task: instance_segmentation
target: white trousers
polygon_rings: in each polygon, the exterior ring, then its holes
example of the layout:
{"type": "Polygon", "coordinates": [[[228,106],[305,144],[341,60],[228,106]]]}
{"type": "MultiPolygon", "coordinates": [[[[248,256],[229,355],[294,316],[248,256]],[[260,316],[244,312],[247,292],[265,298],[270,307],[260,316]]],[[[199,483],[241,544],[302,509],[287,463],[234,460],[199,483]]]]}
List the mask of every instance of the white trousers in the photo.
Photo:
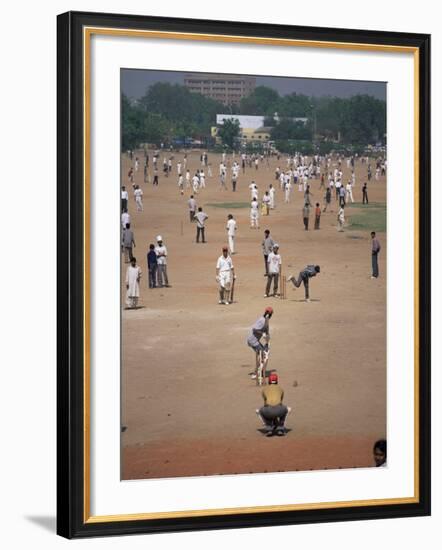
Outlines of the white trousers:
{"type": "Polygon", "coordinates": [[[228,241],[230,252],[230,253],[234,253],[235,252],[234,243],[235,237],[232,235],[228,235],[228,241]]]}

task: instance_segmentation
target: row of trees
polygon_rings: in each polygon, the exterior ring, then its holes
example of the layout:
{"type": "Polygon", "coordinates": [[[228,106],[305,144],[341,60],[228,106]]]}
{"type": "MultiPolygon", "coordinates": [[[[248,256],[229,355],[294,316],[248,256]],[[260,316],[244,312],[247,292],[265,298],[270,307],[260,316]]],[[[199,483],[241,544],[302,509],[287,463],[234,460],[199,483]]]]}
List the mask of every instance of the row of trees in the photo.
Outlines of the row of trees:
{"type": "Polygon", "coordinates": [[[210,135],[211,127],[215,125],[216,114],[224,112],[225,108],[221,103],[198,94],[192,93],[185,87],[180,85],[160,82],[149,87],[143,97],[137,102],[131,102],[123,93],[122,102],[122,144],[123,150],[131,149],[140,143],[153,143],[170,142],[174,139],[182,139],[189,137],[205,141],[210,135]]]}
{"type": "MultiPolygon", "coordinates": [[[[386,102],[367,95],[356,95],[349,98],[327,97],[316,98],[296,93],[280,96],[276,90],[263,86],[257,86],[252,94],[241,100],[240,105],[228,108],[234,114],[260,115],[265,117],[263,125],[271,127],[271,139],[280,143],[298,140],[314,142],[337,141],[362,145],[384,141],[386,130],[386,102]],[[307,118],[307,123],[291,120],[296,117],[307,118]]],[[[126,96],[122,96],[122,146],[124,150],[134,148],[140,143],[169,143],[177,139],[192,138],[203,141],[210,139],[211,127],[215,125],[216,114],[227,111],[227,107],[217,101],[191,92],[183,86],[177,84],[157,83],[148,88],[144,96],[138,102],[131,102],[126,96]]],[[[240,134],[240,125],[236,121],[219,126],[219,136],[225,145],[233,147],[240,134]]]]}

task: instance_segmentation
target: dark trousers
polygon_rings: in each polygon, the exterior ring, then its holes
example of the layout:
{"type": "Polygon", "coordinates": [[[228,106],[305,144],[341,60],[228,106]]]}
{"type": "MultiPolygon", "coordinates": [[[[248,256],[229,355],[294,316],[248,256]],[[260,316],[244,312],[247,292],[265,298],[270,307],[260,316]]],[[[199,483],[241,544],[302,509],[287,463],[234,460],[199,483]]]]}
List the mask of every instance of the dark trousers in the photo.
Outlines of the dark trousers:
{"type": "Polygon", "coordinates": [[[278,291],[279,273],[269,273],[267,276],[266,294],[269,295],[272,282],[273,280],[273,294],[277,294],[278,291]]]}
{"type": "Polygon", "coordinates": [[[293,283],[296,288],[299,288],[302,282],[304,283],[305,293],[305,299],[309,299],[309,277],[303,274],[305,273],[301,272],[300,272],[297,280],[293,279],[292,280],[293,283]]]}
{"type": "Polygon", "coordinates": [[[288,410],[286,406],[282,404],[274,406],[266,405],[260,408],[259,412],[267,426],[273,426],[274,419],[279,419],[278,425],[283,427],[288,413],[288,410]]]}
{"type": "Polygon", "coordinates": [[[340,207],[345,207],[345,198],[344,196],[340,196],[339,199],[339,203],[340,207]]]}
{"type": "Polygon", "coordinates": [[[148,270],[148,280],[149,288],[155,288],[157,285],[157,272],[158,268],[157,264],[153,264],[155,265],[150,266],[148,270]]]}
{"type": "Polygon", "coordinates": [[[319,229],[320,227],[320,216],[315,216],[315,220],[314,229],[319,229]]]}
{"type": "Polygon", "coordinates": [[[268,273],[268,255],[264,255],[265,270],[266,276],[268,273]]]}
{"type": "Polygon", "coordinates": [[[309,220],[309,218],[308,217],[304,217],[303,219],[305,230],[308,230],[309,220]]]}
{"type": "Polygon", "coordinates": [[[189,212],[190,222],[193,222],[195,214],[195,211],[190,210],[189,212]]]}
{"type": "Polygon", "coordinates": [[[158,181],[159,183],[158,176],[159,175],[155,175],[153,179],[153,180],[152,184],[155,185],[159,186],[158,185],[158,181]]]}
{"type": "Polygon", "coordinates": [[[379,276],[378,257],[378,252],[372,252],[372,276],[377,278],[379,276]]]}
{"type": "Polygon", "coordinates": [[[232,191],[235,192],[236,190],[236,182],[237,184],[236,180],[232,180],[232,191]]]}
{"type": "Polygon", "coordinates": [[[132,259],[133,257],[132,246],[128,247],[124,247],[125,263],[128,263],[133,260],[132,259]]]}
{"type": "Polygon", "coordinates": [[[200,236],[201,234],[202,241],[204,244],[205,240],[205,228],[203,227],[197,227],[197,229],[196,242],[199,243],[200,236]]]}
{"type": "Polygon", "coordinates": [[[123,199],[122,197],[121,202],[121,211],[127,210],[128,203],[127,199],[123,199]]]}
{"type": "Polygon", "coordinates": [[[368,204],[368,193],[364,191],[363,192],[363,204],[368,204]]]}

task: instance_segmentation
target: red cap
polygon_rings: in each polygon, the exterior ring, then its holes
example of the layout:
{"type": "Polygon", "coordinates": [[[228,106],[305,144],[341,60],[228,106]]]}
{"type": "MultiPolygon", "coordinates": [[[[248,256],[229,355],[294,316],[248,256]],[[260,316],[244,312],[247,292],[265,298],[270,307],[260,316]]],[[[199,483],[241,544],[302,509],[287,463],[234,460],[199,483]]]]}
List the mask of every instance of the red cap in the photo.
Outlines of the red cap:
{"type": "Polygon", "coordinates": [[[269,384],[275,383],[276,385],[278,382],[278,376],[276,372],[271,372],[268,379],[269,380],[269,384]]]}
{"type": "Polygon", "coordinates": [[[269,306],[265,308],[265,313],[268,313],[273,314],[273,308],[270,306],[269,306]]]}

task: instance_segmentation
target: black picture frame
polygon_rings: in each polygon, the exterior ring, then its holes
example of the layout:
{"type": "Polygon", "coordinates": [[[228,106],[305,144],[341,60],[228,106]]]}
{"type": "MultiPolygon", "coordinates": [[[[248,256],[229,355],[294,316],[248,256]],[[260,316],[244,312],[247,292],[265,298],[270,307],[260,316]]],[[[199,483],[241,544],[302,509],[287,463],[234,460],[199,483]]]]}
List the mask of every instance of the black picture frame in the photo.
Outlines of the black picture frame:
{"type": "Polygon", "coordinates": [[[57,63],[58,113],[57,128],[58,232],[57,259],[58,281],[57,289],[58,311],[57,321],[58,363],[57,398],[58,427],[57,460],[57,533],[66,538],[266,526],[322,522],[420,516],[430,515],[430,241],[430,36],[426,34],[401,33],[279,25],[93,13],[69,12],[58,16],[57,63]],[[324,509],[213,515],[208,516],[107,521],[90,521],[86,514],[84,432],[85,410],[84,345],[84,233],[85,213],[83,208],[84,146],[84,101],[83,52],[85,27],[104,27],[116,29],[133,29],[302,40],[336,43],[415,47],[419,61],[419,102],[418,106],[419,122],[419,199],[417,208],[419,213],[418,239],[419,245],[419,324],[418,328],[419,354],[419,437],[418,446],[419,468],[419,498],[413,503],[328,508],[324,509]]]}

